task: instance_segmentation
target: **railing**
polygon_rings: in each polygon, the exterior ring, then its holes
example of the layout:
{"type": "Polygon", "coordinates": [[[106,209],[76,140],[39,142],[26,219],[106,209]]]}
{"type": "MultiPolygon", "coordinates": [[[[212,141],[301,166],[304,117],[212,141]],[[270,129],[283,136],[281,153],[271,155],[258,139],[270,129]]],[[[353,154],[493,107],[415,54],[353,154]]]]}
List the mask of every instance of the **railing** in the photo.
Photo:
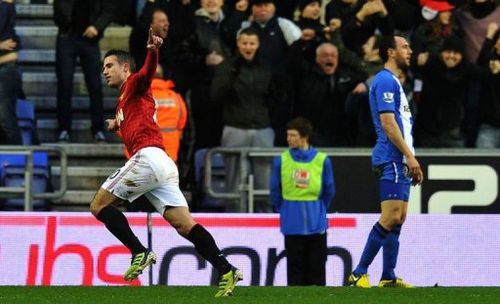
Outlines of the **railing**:
{"type": "Polygon", "coordinates": [[[0,198],[6,198],[21,197],[22,193],[24,196],[24,211],[33,211],[33,199],[57,199],[62,197],[65,193],[67,189],[67,154],[61,147],[35,146],[0,146],[0,154],[21,155],[26,155],[26,160],[24,178],[24,187],[0,187],[0,198]],[[43,151],[47,152],[51,155],[57,154],[60,159],[60,166],[61,170],[60,181],[60,186],[58,190],[53,192],[33,193],[32,189],[34,169],[33,162],[33,152],[43,151]]]}
{"type": "MultiPolygon", "coordinates": [[[[205,157],[205,162],[204,191],[209,195],[214,198],[239,200],[240,212],[254,212],[254,198],[257,196],[265,197],[270,195],[270,189],[254,189],[254,175],[249,173],[247,163],[250,159],[261,158],[271,158],[279,155],[287,148],[243,148],[217,147],[209,150],[205,157]],[[212,176],[211,163],[212,155],[216,153],[220,153],[224,155],[231,154],[238,156],[239,170],[239,184],[233,192],[216,192],[211,188],[212,176]]],[[[319,150],[325,153],[329,156],[336,155],[370,155],[372,149],[345,149],[319,148],[319,150]]]]}

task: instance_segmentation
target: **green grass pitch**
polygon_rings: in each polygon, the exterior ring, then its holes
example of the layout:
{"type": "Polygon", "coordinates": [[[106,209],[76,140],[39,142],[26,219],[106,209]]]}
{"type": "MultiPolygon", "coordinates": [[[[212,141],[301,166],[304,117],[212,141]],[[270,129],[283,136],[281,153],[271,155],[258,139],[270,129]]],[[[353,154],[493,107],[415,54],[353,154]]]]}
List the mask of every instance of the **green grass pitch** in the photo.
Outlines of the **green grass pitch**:
{"type": "Polygon", "coordinates": [[[489,303],[500,303],[500,288],[486,287],[461,287],[445,288],[447,287],[404,289],[386,289],[372,288],[367,290],[343,287],[237,287],[232,297],[213,299],[216,287],[169,287],[165,286],[143,287],[18,287],[4,286],[0,288],[0,303],[90,303],[94,304],[117,303],[124,304],[147,303],[187,303],[191,304],[214,303],[251,303],[280,304],[306,303],[310,304],[319,303],[333,303],[337,304],[352,303],[368,304],[373,303],[399,303],[403,304],[412,303],[435,304],[452,303],[482,304],[489,303]]]}

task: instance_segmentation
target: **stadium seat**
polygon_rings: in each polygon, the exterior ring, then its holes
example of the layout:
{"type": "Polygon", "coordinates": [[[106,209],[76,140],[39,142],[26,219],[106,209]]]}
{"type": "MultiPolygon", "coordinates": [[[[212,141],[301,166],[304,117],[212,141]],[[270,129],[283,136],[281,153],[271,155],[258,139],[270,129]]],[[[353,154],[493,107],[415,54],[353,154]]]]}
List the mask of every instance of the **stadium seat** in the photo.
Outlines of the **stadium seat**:
{"type": "MultiPolygon", "coordinates": [[[[0,185],[7,187],[20,187],[24,185],[24,176],[25,172],[26,156],[18,155],[0,154],[0,185]]],[[[33,155],[33,170],[34,168],[32,189],[33,193],[40,193],[48,191],[50,188],[50,168],[49,164],[48,153],[44,152],[35,152],[33,155]]],[[[17,198],[15,199],[5,199],[0,205],[2,210],[22,210],[24,207],[24,199],[17,198]]],[[[49,210],[48,201],[47,200],[33,200],[33,210],[49,210]]]]}
{"type": "Polygon", "coordinates": [[[16,112],[18,120],[18,124],[21,131],[23,141],[23,145],[33,145],[33,142],[35,130],[35,112],[33,102],[19,99],[16,106],[16,112]]]}
{"type": "MultiPolygon", "coordinates": [[[[225,201],[221,199],[212,198],[204,191],[203,187],[205,172],[205,159],[208,149],[200,149],[195,152],[195,177],[198,189],[199,197],[199,206],[202,211],[223,211],[225,208],[225,201]]],[[[223,157],[219,152],[212,155],[211,165],[212,174],[211,187],[216,192],[225,192],[225,173],[223,157]]]]}

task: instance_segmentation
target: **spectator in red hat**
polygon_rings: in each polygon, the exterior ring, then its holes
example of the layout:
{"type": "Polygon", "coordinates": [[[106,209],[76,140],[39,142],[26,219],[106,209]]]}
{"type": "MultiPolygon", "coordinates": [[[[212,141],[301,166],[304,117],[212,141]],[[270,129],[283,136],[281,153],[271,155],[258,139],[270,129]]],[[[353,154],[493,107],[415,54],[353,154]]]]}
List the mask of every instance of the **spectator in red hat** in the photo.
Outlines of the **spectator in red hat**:
{"type": "Polygon", "coordinates": [[[422,86],[421,76],[417,67],[417,59],[420,53],[429,53],[437,57],[443,45],[443,42],[446,38],[458,33],[458,28],[454,25],[451,17],[454,6],[445,0],[444,1],[432,0],[420,0],[422,17],[424,18],[425,22],[420,25],[415,31],[412,42],[412,47],[414,54],[412,57],[412,65],[415,77],[414,82],[414,98],[417,103],[420,101],[422,86]]]}
{"type": "Polygon", "coordinates": [[[413,40],[412,47],[414,51],[414,58],[416,59],[420,53],[427,52],[434,54],[438,54],[443,44],[444,39],[452,35],[457,33],[457,28],[453,24],[451,17],[452,11],[455,7],[446,1],[426,0],[420,0],[420,4],[422,5],[422,15],[426,21],[417,28],[413,40]]]}

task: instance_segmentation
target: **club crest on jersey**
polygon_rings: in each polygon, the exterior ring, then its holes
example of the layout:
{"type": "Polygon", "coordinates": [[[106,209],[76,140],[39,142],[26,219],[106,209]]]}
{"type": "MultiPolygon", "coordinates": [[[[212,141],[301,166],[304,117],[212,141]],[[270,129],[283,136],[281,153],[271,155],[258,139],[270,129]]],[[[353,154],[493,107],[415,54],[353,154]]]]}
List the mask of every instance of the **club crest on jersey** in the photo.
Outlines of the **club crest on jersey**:
{"type": "Polygon", "coordinates": [[[293,178],[295,185],[296,188],[307,188],[309,187],[310,179],[310,172],[304,169],[295,169],[293,172],[293,178]]]}
{"type": "Polygon", "coordinates": [[[383,98],[384,102],[389,103],[395,102],[394,101],[394,93],[390,92],[383,92],[383,98]]]}

